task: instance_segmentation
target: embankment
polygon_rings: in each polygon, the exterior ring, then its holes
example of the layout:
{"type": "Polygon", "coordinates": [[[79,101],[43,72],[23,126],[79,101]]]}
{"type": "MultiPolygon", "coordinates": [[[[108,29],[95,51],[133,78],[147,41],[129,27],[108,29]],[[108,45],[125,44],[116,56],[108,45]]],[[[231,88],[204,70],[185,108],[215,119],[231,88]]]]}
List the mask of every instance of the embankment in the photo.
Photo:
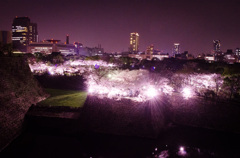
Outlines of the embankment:
{"type": "Polygon", "coordinates": [[[1,57],[0,60],[0,92],[1,90],[0,97],[0,151],[16,137],[20,132],[23,127],[24,117],[32,103],[34,104],[45,98],[47,96],[37,81],[33,76],[27,63],[23,57],[1,57]]]}

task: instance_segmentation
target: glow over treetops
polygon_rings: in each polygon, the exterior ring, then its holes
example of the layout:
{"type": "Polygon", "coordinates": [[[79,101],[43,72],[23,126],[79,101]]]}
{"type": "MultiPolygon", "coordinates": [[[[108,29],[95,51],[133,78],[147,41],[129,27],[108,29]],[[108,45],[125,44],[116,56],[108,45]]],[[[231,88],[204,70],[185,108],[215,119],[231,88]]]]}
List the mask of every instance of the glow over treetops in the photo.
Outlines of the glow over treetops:
{"type": "Polygon", "coordinates": [[[46,72],[50,75],[74,75],[82,75],[86,79],[86,83],[88,95],[93,95],[101,98],[105,97],[118,100],[125,98],[140,102],[157,98],[162,95],[166,96],[170,96],[175,93],[178,95],[182,95],[183,99],[187,100],[199,94],[203,94],[207,91],[219,91],[223,83],[223,78],[218,74],[173,74],[170,78],[165,77],[159,73],[152,73],[147,70],[140,69],[138,70],[123,70],[119,69],[116,65],[107,63],[103,61],[89,61],[77,60],[72,62],[68,61],[63,64],[59,65],[49,65],[42,63],[35,63],[29,65],[33,73],[39,74],[46,73],[46,72]]]}

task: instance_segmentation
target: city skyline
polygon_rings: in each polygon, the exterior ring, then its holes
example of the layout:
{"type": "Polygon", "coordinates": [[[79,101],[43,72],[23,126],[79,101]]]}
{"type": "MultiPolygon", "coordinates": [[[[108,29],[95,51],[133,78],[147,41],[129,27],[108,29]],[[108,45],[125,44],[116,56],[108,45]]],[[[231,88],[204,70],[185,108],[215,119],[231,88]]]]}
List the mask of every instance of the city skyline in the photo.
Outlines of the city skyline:
{"type": "Polygon", "coordinates": [[[129,34],[132,32],[138,32],[140,36],[139,41],[139,47],[140,51],[145,51],[149,45],[153,44],[155,48],[161,50],[166,53],[172,53],[173,43],[181,43],[181,52],[188,51],[196,56],[199,53],[210,53],[212,49],[212,41],[216,39],[221,40],[221,50],[225,51],[228,49],[235,49],[240,46],[240,22],[238,18],[240,14],[238,7],[239,2],[233,0],[227,1],[228,0],[218,1],[214,0],[210,2],[205,0],[201,1],[192,1],[188,0],[170,1],[163,0],[161,1],[153,0],[113,1],[107,0],[99,1],[95,0],[85,1],[73,1],[75,0],[65,1],[61,0],[57,1],[47,1],[35,2],[24,0],[20,3],[16,0],[12,0],[3,2],[0,18],[1,19],[0,30],[11,30],[12,20],[17,16],[27,16],[38,25],[39,40],[55,38],[65,42],[66,34],[69,34],[70,43],[79,42],[86,46],[93,47],[101,44],[104,48],[106,52],[117,52],[128,51],[129,43],[129,34]]]}

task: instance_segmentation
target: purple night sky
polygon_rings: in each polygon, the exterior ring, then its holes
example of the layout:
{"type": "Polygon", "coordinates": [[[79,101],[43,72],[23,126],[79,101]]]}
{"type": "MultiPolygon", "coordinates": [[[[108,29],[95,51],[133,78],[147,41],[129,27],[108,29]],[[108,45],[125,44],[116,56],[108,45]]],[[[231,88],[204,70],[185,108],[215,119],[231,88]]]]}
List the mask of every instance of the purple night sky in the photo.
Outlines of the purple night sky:
{"type": "Polygon", "coordinates": [[[31,21],[38,24],[38,31],[40,40],[52,38],[62,40],[64,43],[66,34],[69,34],[71,44],[75,41],[81,42],[85,46],[93,47],[101,44],[106,52],[116,52],[127,51],[129,46],[129,37],[131,32],[138,32],[140,35],[140,51],[145,51],[150,44],[154,44],[155,48],[167,52],[171,53],[173,42],[181,43],[181,52],[186,50],[195,55],[199,53],[207,53],[212,50],[212,39],[220,39],[223,51],[240,47],[240,1],[235,0],[127,0],[49,0],[1,0],[0,23],[0,30],[11,30],[11,25],[15,16],[26,16],[30,17],[31,21]]]}

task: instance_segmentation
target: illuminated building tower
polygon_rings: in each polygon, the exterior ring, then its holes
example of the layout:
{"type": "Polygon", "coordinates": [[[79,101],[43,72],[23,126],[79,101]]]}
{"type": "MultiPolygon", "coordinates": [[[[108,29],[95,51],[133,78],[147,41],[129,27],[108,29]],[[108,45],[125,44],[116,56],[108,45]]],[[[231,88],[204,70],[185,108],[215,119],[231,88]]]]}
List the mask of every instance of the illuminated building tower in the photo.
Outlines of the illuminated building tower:
{"type": "Polygon", "coordinates": [[[29,43],[36,42],[38,42],[38,37],[37,24],[35,23],[30,23],[29,28],[29,43]]]}
{"type": "Polygon", "coordinates": [[[17,17],[13,20],[12,29],[12,37],[13,45],[14,49],[16,49],[22,52],[26,52],[28,44],[32,42],[38,42],[38,37],[37,24],[35,23],[31,23],[29,18],[27,17],[17,17]]]}
{"type": "Polygon", "coordinates": [[[220,40],[213,40],[213,49],[214,53],[222,51],[220,49],[221,43],[220,45],[220,40]]]}
{"type": "Polygon", "coordinates": [[[180,54],[180,44],[178,43],[174,43],[173,49],[173,53],[172,51],[173,55],[178,54],[180,54]]]}
{"type": "Polygon", "coordinates": [[[213,40],[213,54],[216,62],[217,61],[223,61],[224,59],[224,54],[220,49],[221,43],[220,45],[220,40],[213,40]]]}
{"type": "Polygon", "coordinates": [[[236,54],[239,58],[240,56],[240,48],[236,48],[235,52],[235,56],[236,54]]]}
{"type": "Polygon", "coordinates": [[[129,52],[134,53],[140,52],[139,51],[139,34],[135,32],[133,33],[131,33],[130,36],[130,43],[129,52]]]}

